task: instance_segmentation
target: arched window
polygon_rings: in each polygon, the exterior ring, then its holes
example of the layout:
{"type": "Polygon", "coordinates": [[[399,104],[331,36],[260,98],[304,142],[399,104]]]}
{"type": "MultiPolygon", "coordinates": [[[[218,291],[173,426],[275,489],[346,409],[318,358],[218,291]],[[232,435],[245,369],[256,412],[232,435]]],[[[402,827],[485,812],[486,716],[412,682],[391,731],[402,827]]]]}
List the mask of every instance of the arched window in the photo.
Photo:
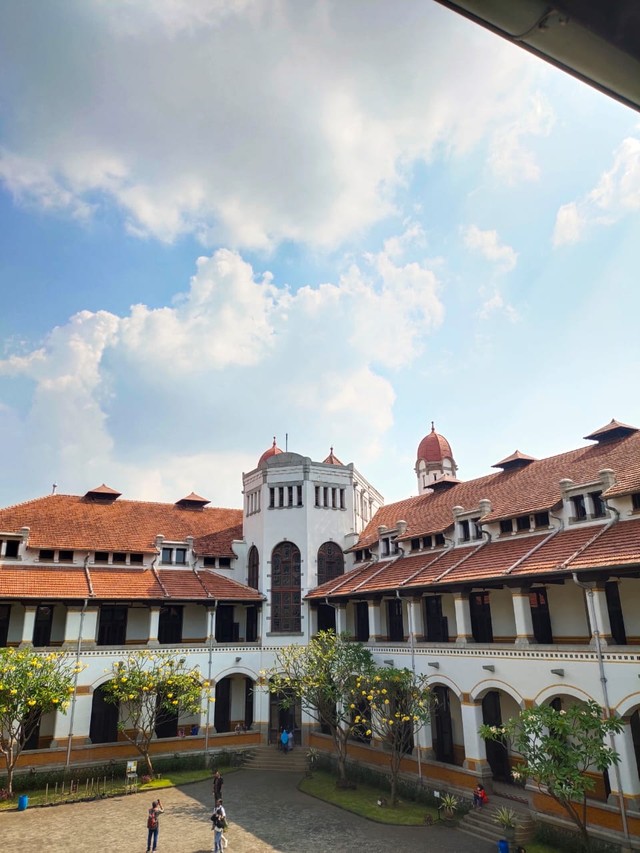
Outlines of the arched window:
{"type": "Polygon", "coordinates": [[[322,544],[318,551],[317,561],[318,585],[344,574],[344,557],[341,549],[336,543],[328,541],[322,544]]]}
{"type": "Polygon", "coordinates": [[[249,551],[248,558],[248,586],[259,590],[259,556],[258,549],[254,546],[252,546],[249,551]]]}
{"type": "Polygon", "coordinates": [[[273,549],[271,564],[271,586],[272,590],[271,611],[271,631],[278,633],[296,633],[301,631],[301,559],[300,552],[295,544],[288,542],[281,542],[273,549]]]}

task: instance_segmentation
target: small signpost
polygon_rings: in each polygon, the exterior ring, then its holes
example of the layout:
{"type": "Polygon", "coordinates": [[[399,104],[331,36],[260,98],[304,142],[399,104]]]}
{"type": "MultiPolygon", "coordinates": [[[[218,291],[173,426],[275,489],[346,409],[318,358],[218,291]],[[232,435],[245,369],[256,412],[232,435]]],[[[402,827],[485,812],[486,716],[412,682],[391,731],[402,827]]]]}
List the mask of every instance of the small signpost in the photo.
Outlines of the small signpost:
{"type": "Polygon", "coordinates": [[[127,761],[126,769],[125,788],[127,793],[136,792],[138,785],[137,763],[136,759],[131,761],[127,761]]]}

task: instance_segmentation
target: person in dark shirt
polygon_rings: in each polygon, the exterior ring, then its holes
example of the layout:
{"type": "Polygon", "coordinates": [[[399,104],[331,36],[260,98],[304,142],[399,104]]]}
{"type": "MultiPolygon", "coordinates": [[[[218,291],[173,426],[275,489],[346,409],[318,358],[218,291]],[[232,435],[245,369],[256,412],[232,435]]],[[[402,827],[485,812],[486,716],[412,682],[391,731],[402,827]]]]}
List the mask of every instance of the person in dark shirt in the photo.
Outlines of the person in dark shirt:
{"type": "Polygon", "coordinates": [[[218,769],[215,769],[213,777],[213,790],[214,802],[217,802],[218,800],[222,800],[222,787],[224,783],[223,778],[220,773],[218,769]]]}

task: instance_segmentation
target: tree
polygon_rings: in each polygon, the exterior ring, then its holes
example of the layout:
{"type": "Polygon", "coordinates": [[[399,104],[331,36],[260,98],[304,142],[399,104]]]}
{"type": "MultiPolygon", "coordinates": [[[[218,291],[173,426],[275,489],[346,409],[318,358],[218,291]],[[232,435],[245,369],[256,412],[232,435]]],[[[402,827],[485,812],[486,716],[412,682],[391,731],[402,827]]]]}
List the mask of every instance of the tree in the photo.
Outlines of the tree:
{"type": "Polygon", "coordinates": [[[202,679],[198,668],[187,668],[185,658],[175,659],[170,653],[140,651],[130,654],[125,660],[113,663],[113,678],[103,686],[105,701],[120,706],[119,729],[144,758],[148,774],[154,773],[149,753],[151,741],[158,726],[170,719],[200,712],[204,692],[208,701],[213,701],[209,695],[210,684],[202,679]]]}
{"type": "Polygon", "coordinates": [[[291,707],[297,699],[307,714],[329,729],[335,745],[338,761],[338,786],[347,786],[346,762],[349,738],[356,724],[350,706],[352,693],[357,677],[372,672],[374,667],[372,655],[362,644],[351,642],[346,634],[337,635],[332,631],[321,631],[306,646],[295,644],[283,648],[276,653],[275,666],[266,674],[270,692],[279,695],[281,707],[291,707]]]}
{"type": "Polygon", "coordinates": [[[614,717],[603,717],[601,706],[591,700],[581,704],[575,704],[565,710],[559,710],[548,704],[525,710],[501,726],[483,725],[479,731],[483,739],[497,741],[505,739],[520,756],[520,760],[512,775],[516,778],[530,778],[565,810],[578,829],[585,849],[589,849],[590,843],[587,828],[587,794],[594,786],[594,781],[587,773],[595,770],[603,772],[619,761],[619,755],[604,743],[606,735],[622,731],[622,720],[614,717]]]}
{"type": "Polygon", "coordinates": [[[389,753],[391,793],[391,806],[397,805],[397,787],[402,757],[413,750],[413,738],[429,720],[432,703],[431,692],[425,675],[418,675],[407,669],[396,669],[392,667],[385,667],[357,678],[352,694],[350,706],[355,715],[354,720],[360,727],[365,736],[373,735],[383,742],[389,753]]]}
{"type": "Polygon", "coordinates": [[[4,756],[7,773],[7,788],[9,795],[13,796],[13,775],[20,755],[29,739],[38,728],[42,715],[54,710],[65,713],[72,693],[75,675],[84,668],[73,657],[59,653],[41,654],[29,649],[0,648],[0,750],[4,756]]]}

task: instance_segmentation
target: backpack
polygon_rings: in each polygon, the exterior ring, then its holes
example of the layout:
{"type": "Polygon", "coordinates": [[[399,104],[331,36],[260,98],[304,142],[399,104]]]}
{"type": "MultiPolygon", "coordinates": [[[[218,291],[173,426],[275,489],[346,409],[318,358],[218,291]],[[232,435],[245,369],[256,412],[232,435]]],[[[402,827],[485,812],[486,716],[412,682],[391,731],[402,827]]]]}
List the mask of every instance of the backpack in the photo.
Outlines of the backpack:
{"type": "Polygon", "coordinates": [[[149,810],[149,814],[147,822],[147,828],[153,830],[157,829],[158,823],[157,815],[154,809],[149,810]]]}

